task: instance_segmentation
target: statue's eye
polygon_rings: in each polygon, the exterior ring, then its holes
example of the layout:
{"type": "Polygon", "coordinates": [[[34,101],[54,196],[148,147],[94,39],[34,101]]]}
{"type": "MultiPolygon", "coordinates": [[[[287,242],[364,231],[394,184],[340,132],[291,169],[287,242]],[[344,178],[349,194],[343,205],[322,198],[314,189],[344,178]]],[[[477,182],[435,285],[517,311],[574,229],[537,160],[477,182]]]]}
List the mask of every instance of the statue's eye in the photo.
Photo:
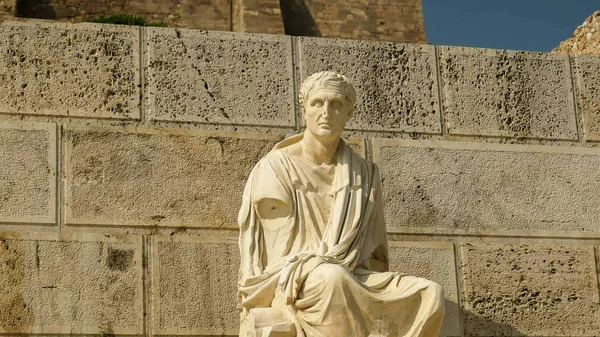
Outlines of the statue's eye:
{"type": "Polygon", "coordinates": [[[342,105],[340,101],[336,100],[335,100],[330,103],[330,104],[333,109],[337,110],[341,109],[342,105]]]}
{"type": "Polygon", "coordinates": [[[316,99],[311,102],[311,106],[318,107],[322,107],[323,105],[323,100],[317,99],[316,99]]]}

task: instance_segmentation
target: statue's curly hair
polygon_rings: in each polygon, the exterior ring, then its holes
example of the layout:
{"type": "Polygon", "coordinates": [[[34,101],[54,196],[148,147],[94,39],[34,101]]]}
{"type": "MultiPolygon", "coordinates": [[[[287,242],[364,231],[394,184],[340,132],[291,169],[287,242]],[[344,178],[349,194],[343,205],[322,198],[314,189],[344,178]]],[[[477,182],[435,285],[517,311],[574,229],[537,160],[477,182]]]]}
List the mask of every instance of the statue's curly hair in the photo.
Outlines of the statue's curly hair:
{"type": "Polygon", "coordinates": [[[299,93],[299,103],[303,112],[305,108],[305,105],[312,90],[319,87],[337,87],[342,89],[345,94],[345,97],[353,112],[354,104],[356,100],[356,92],[350,80],[345,76],[333,71],[320,71],[322,72],[315,73],[306,78],[302,84],[299,93]]]}

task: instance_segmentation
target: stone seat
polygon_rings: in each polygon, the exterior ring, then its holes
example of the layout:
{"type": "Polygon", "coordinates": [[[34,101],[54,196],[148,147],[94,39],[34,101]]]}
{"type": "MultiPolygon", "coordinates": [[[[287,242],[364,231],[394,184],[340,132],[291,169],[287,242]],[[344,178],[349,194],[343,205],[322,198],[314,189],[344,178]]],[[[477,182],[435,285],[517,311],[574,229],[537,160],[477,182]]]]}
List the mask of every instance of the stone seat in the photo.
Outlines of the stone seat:
{"type": "MultiPolygon", "coordinates": [[[[296,329],[294,323],[288,320],[276,310],[272,308],[254,308],[249,311],[250,326],[254,327],[254,335],[248,337],[296,337],[296,329]]],[[[386,337],[386,334],[376,333],[371,333],[368,337],[386,337]]]]}
{"type": "Polygon", "coordinates": [[[294,323],[286,319],[283,315],[273,308],[254,308],[249,311],[249,316],[250,326],[254,327],[255,335],[252,337],[296,337],[296,329],[294,323]]]}

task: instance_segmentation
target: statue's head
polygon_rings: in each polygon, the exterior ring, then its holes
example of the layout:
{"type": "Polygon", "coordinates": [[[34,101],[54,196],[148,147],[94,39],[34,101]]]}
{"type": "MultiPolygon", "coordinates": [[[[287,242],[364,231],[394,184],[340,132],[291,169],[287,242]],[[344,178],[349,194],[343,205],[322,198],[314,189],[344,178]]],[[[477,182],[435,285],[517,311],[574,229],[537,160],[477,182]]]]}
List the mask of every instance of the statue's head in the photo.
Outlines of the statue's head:
{"type": "Polygon", "coordinates": [[[305,79],[300,89],[299,98],[302,116],[306,121],[307,129],[314,135],[318,137],[339,137],[343,131],[346,123],[352,116],[354,109],[354,105],[356,98],[356,93],[348,78],[338,73],[330,71],[323,71],[312,75],[305,79]]]}

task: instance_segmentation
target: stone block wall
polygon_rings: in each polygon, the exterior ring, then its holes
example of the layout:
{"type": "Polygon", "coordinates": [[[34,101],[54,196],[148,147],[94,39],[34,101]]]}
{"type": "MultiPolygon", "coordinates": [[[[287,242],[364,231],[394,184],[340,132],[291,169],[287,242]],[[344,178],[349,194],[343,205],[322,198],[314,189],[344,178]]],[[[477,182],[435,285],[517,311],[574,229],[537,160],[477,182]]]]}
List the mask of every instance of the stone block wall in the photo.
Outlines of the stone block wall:
{"type": "Polygon", "coordinates": [[[426,43],[421,0],[395,1],[390,0],[382,1],[363,1],[351,0],[347,1],[307,0],[305,2],[313,18],[316,26],[323,37],[332,37],[373,40],[398,41],[413,43],[426,43]]]}
{"type": "Polygon", "coordinates": [[[408,43],[426,43],[426,39],[421,0],[372,1],[358,0],[333,1],[329,0],[285,0],[281,1],[269,0],[233,0],[233,30],[242,32],[259,33],[284,33],[296,36],[312,36],[370,40],[393,41],[408,43]]]}
{"type": "Polygon", "coordinates": [[[172,27],[191,28],[198,28],[216,30],[230,30],[231,22],[230,10],[231,6],[231,0],[205,0],[201,1],[187,0],[12,0],[17,6],[16,14],[20,17],[46,19],[77,22],[100,15],[131,14],[142,17],[148,22],[162,22],[172,27]]]}
{"type": "Polygon", "coordinates": [[[433,279],[445,288],[447,311],[442,336],[594,336],[600,334],[598,251],[600,244],[600,148],[599,78],[600,58],[480,49],[237,33],[27,21],[0,24],[0,333],[13,336],[34,334],[198,336],[237,335],[236,283],[239,262],[236,218],[244,182],[253,165],[278,141],[303,129],[295,93],[305,75],[324,69],[340,70],[355,81],[358,92],[357,109],[346,136],[354,151],[375,161],[381,167],[392,270],[433,279]]]}
{"type": "Polygon", "coordinates": [[[376,1],[352,0],[337,1],[313,0],[164,0],[0,0],[0,21],[17,17],[79,22],[102,15],[131,14],[144,18],[148,22],[164,23],[171,27],[254,33],[283,34],[299,36],[317,36],[356,39],[395,41],[407,43],[426,43],[421,0],[376,1]]]}

